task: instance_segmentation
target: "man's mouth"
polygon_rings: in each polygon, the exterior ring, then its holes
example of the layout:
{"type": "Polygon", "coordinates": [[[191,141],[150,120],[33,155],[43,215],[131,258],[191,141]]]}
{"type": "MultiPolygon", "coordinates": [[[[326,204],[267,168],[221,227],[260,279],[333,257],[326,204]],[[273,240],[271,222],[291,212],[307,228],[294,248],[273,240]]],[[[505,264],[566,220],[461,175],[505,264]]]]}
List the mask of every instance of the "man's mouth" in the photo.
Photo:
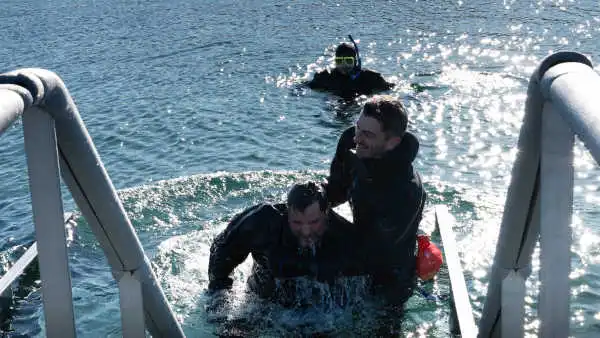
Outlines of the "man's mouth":
{"type": "Polygon", "coordinates": [[[306,238],[301,238],[300,241],[301,246],[306,247],[310,247],[308,246],[314,245],[315,240],[311,237],[304,237],[306,238]]]}
{"type": "Polygon", "coordinates": [[[312,239],[308,240],[301,240],[300,244],[301,246],[298,251],[299,254],[302,255],[308,254],[314,256],[316,255],[316,246],[317,248],[316,242],[312,239]]]}

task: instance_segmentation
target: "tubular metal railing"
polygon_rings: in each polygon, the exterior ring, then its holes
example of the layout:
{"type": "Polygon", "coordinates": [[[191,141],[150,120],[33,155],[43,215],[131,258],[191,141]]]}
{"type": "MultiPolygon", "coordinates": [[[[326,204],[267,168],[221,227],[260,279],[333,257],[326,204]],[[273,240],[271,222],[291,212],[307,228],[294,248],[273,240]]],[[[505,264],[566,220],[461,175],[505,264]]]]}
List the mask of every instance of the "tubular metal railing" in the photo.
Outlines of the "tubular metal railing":
{"type": "Polygon", "coordinates": [[[518,142],[519,152],[513,168],[511,182],[509,187],[493,265],[482,317],[479,324],[479,337],[523,337],[524,333],[525,282],[531,272],[531,256],[538,239],[540,244],[540,283],[538,309],[540,328],[539,337],[569,337],[570,303],[569,276],[570,272],[571,220],[572,214],[574,177],[573,158],[574,136],[578,136],[596,161],[600,164],[600,76],[593,69],[590,61],[583,55],[571,52],[560,52],[547,57],[536,70],[532,76],[529,84],[525,115],[518,142]]]}
{"type": "MultiPolygon", "coordinates": [[[[13,301],[13,293],[12,286],[18,279],[35,260],[38,254],[37,249],[37,243],[33,242],[16,262],[10,266],[8,270],[0,279],[0,325],[2,320],[8,317],[13,301]]],[[[71,220],[74,214],[68,212],[64,217],[65,228],[71,220]]]]}
{"type": "MultiPolygon", "coordinates": [[[[47,337],[74,337],[76,333],[74,319],[71,282],[68,264],[68,252],[63,221],[63,206],[60,188],[60,176],[62,176],[80,210],[99,242],[106,256],[119,287],[123,337],[146,337],[146,328],[154,337],[183,337],[183,332],[170,307],[147,258],[73,101],[62,81],[55,73],[41,69],[23,69],[0,75],[0,135],[17,119],[22,116],[35,232],[39,263],[46,332],[47,337]]],[[[27,260],[34,253],[28,252],[27,260]]]]}

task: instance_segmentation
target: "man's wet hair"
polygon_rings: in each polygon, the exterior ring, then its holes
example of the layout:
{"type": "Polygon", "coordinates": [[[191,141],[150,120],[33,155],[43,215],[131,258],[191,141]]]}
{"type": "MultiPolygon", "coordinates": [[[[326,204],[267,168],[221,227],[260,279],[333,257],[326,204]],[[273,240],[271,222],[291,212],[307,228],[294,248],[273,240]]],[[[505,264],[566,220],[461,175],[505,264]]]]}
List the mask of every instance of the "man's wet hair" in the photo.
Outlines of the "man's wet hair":
{"type": "Polygon", "coordinates": [[[380,122],[383,131],[389,135],[403,137],[406,131],[408,120],[407,111],[403,104],[396,98],[386,95],[380,95],[374,97],[365,104],[361,112],[366,116],[372,117],[376,119],[380,122]]]}
{"type": "Polygon", "coordinates": [[[288,209],[292,208],[298,211],[303,212],[311,205],[317,201],[321,211],[325,211],[327,208],[327,203],[324,190],[321,184],[310,181],[305,183],[296,184],[292,187],[287,196],[287,203],[288,209]]]}
{"type": "Polygon", "coordinates": [[[349,56],[356,57],[356,50],[353,44],[345,42],[346,43],[342,43],[336,47],[335,54],[336,57],[343,56],[349,56]]]}

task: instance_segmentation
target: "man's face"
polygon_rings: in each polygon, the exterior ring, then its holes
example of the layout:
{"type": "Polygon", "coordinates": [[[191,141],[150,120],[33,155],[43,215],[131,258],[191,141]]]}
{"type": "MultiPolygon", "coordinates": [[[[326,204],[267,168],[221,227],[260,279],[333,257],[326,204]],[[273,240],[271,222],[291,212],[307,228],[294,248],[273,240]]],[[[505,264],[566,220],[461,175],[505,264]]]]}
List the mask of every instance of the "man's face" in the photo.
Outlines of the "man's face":
{"type": "Polygon", "coordinates": [[[390,137],[383,131],[380,122],[376,119],[361,113],[356,123],[354,141],[356,144],[356,155],[360,158],[379,158],[387,151],[392,149],[399,141],[399,137],[390,137]]]}
{"type": "Polygon", "coordinates": [[[299,243],[302,248],[312,248],[319,242],[326,228],[326,216],[325,212],[320,210],[318,202],[314,202],[303,211],[299,211],[292,207],[290,209],[288,213],[288,220],[292,232],[297,238],[299,243]]]}
{"type": "Polygon", "coordinates": [[[349,74],[353,69],[355,65],[356,60],[354,56],[348,56],[340,55],[335,57],[335,66],[336,70],[337,70],[343,74],[349,74]]]}

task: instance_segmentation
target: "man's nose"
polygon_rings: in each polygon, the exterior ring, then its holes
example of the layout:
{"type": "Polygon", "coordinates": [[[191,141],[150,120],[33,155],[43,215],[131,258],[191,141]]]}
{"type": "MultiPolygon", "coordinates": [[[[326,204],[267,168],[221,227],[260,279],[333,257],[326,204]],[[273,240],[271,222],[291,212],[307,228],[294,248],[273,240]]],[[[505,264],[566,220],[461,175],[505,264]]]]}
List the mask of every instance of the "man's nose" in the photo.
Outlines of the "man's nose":
{"type": "Polygon", "coordinates": [[[307,236],[311,234],[311,226],[308,224],[303,224],[301,228],[301,233],[303,236],[307,236]]]}

